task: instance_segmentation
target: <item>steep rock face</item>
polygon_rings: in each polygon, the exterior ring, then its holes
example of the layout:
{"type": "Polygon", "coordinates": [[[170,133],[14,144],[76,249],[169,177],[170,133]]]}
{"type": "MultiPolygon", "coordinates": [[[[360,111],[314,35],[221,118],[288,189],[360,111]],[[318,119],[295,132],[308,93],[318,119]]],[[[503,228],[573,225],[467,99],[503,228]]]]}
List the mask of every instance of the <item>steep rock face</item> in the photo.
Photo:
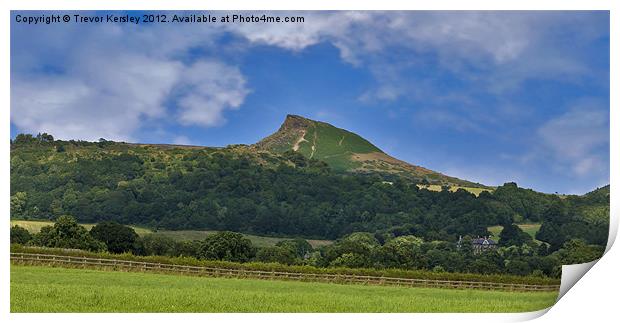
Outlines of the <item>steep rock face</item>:
{"type": "Polygon", "coordinates": [[[277,132],[263,139],[254,145],[257,148],[261,150],[266,150],[274,152],[283,152],[292,149],[299,140],[303,139],[308,127],[312,127],[312,121],[303,117],[294,115],[287,115],[285,120],[277,132]]]}
{"type": "Polygon", "coordinates": [[[359,135],[323,122],[311,120],[297,115],[288,115],[278,131],[253,145],[256,149],[279,153],[290,150],[296,151],[307,157],[324,161],[337,171],[364,173],[376,173],[389,177],[401,177],[419,181],[425,181],[432,184],[455,186],[482,187],[482,185],[447,176],[420,166],[416,166],[400,160],[386,154],[380,149],[359,135]]]}
{"type": "Polygon", "coordinates": [[[289,115],[291,114],[287,115],[285,120],[278,131],[280,131],[278,132],[290,130],[297,129],[303,129],[312,124],[312,121],[303,117],[295,115],[289,115]]]}

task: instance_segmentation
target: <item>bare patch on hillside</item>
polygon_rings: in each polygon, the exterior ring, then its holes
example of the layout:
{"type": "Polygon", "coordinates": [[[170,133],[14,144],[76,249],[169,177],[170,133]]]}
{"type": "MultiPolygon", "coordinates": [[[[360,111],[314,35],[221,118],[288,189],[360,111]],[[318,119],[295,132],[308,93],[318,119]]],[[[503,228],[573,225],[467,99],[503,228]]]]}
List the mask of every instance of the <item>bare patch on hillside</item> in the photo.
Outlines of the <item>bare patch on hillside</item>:
{"type": "Polygon", "coordinates": [[[294,151],[298,151],[299,150],[299,146],[302,142],[306,142],[308,141],[304,138],[306,134],[306,130],[304,129],[301,133],[301,135],[298,140],[294,143],[293,148],[294,151]]]}

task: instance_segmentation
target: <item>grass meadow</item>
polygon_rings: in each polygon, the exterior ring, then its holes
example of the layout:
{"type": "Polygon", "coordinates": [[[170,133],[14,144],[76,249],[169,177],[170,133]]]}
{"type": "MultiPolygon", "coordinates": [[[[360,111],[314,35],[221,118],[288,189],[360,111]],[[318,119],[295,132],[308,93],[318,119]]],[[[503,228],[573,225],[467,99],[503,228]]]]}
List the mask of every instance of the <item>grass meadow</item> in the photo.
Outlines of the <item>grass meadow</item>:
{"type": "MultiPolygon", "coordinates": [[[[540,230],[541,224],[539,223],[533,223],[531,224],[519,224],[518,227],[522,229],[525,233],[529,234],[531,237],[537,241],[535,238],[536,233],[540,230]]],[[[503,227],[501,226],[492,226],[487,228],[492,233],[494,237],[498,238],[501,231],[502,231],[503,227]]]]}
{"type": "Polygon", "coordinates": [[[471,290],[459,290],[331,284],[301,282],[179,276],[161,274],[74,269],[40,266],[11,265],[10,302],[11,312],[257,312],[520,312],[540,310],[552,306],[557,296],[557,292],[514,292],[471,290]]]}
{"type": "MultiPolygon", "coordinates": [[[[208,234],[216,233],[218,231],[198,230],[161,230],[155,233],[164,235],[178,241],[195,240],[204,240],[208,234]]],[[[292,238],[284,238],[261,236],[247,234],[243,234],[243,236],[251,241],[254,246],[261,247],[274,246],[280,241],[286,240],[292,238]]],[[[329,240],[316,240],[308,239],[307,241],[315,248],[323,245],[327,245],[333,242],[329,240]]]]}
{"type": "MultiPolygon", "coordinates": [[[[15,220],[11,219],[9,224],[12,226],[17,225],[26,229],[31,233],[38,233],[42,227],[47,226],[53,226],[54,222],[49,221],[31,220],[15,220]]],[[[145,235],[153,232],[148,229],[134,226],[130,226],[135,230],[138,235],[145,235]]],[[[88,230],[89,230],[96,224],[80,224],[88,230]]]]}

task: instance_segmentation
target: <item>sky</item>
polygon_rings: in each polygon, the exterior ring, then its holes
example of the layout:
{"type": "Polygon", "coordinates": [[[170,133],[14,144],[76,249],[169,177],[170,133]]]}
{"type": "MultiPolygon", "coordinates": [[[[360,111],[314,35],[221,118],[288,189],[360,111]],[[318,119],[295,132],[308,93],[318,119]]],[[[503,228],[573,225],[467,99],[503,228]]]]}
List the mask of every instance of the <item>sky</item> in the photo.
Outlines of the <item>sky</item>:
{"type": "MultiPolygon", "coordinates": [[[[15,21],[17,15],[41,16],[60,12],[13,12],[11,23],[11,134],[47,132],[60,139],[107,140],[148,143],[169,143],[216,146],[240,143],[251,144],[276,131],[287,114],[297,114],[358,133],[395,158],[461,178],[489,185],[517,182],[519,186],[552,193],[581,194],[609,183],[609,12],[548,11],[544,12],[396,12],[254,12],[274,16],[304,16],[304,23],[246,23],[180,24],[82,23],[28,24],[15,21]]],[[[124,15],[141,16],[144,12],[78,12],[87,16],[124,15]]],[[[175,12],[180,15],[201,14],[207,12],[175,12]]],[[[231,12],[209,12],[218,18],[231,12]]],[[[151,12],[171,17],[174,12],[151,12]]]]}

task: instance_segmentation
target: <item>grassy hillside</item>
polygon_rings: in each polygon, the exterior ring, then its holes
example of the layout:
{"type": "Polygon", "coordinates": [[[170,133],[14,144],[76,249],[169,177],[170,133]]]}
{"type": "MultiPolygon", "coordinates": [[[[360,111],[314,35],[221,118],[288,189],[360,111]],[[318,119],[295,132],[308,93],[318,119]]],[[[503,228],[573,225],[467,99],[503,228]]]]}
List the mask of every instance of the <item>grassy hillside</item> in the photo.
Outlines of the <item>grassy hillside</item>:
{"type": "Polygon", "coordinates": [[[539,310],[553,305],[557,296],[554,292],[537,292],[533,293],[466,290],[454,290],[348,285],[317,283],[250,280],[180,276],[126,272],[117,272],[11,265],[10,310],[15,313],[24,312],[522,312],[539,310]]]}
{"type": "MultiPolygon", "coordinates": [[[[541,225],[540,223],[536,223],[534,224],[519,224],[518,227],[521,228],[524,232],[528,234],[534,239],[536,234],[540,229],[541,225]]],[[[488,231],[492,233],[494,237],[498,238],[501,231],[502,231],[503,227],[501,226],[490,226],[492,227],[488,227],[488,231]]]]}
{"type": "Polygon", "coordinates": [[[355,154],[374,153],[372,152],[381,153],[379,149],[366,140],[355,134],[345,130],[337,128],[325,123],[319,122],[312,122],[311,126],[307,128],[304,138],[301,142],[297,151],[303,154],[309,158],[314,158],[325,161],[336,170],[340,171],[344,171],[360,167],[361,163],[353,161],[351,157],[355,154]]]}
{"type": "Polygon", "coordinates": [[[477,188],[483,188],[485,186],[441,174],[423,167],[412,165],[387,155],[377,147],[362,137],[347,130],[335,127],[327,123],[311,120],[300,116],[288,115],[279,130],[273,134],[253,145],[256,149],[281,153],[288,150],[296,151],[308,158],[324,161],[333,169],[340,172],[351,172],[380,174],[387,177],[399,177],[443,185],[458,186],[477,188]]]}

